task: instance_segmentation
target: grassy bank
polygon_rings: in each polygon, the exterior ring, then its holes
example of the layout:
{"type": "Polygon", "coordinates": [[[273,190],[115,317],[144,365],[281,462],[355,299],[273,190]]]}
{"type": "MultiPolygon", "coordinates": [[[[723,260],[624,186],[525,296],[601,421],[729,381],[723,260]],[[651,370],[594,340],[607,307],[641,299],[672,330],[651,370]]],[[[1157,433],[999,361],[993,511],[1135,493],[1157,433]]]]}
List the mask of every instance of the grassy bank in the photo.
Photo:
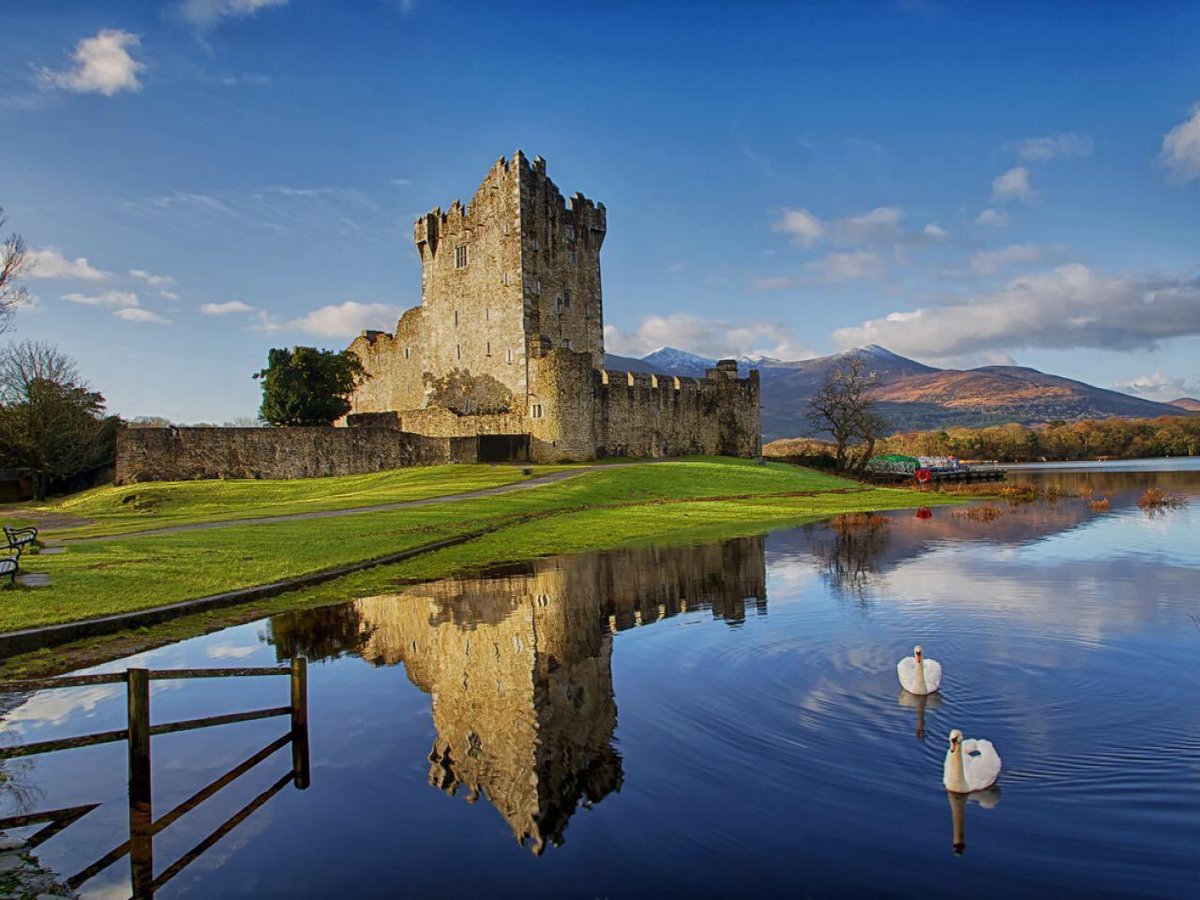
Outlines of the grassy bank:
{"type": "MultiPolygon", "coordinates": [[[[6,521],[45,518],[76,524],[51,529],[56,538],[73,538],[122,534],[170,526],[341,509],[425,499],[504,486],[528,480],[519,466],[443,465],[380,472],[362,475],[296,480],[256,480],[157,482],[95,488],[54,503],[13,505],[2,509],[6,521]]],[[[568,466],[536,466],[533,477],[572,468],[568,466]]]]}
{"type": "MultiPolygon", "coordinates": [[[[484,528],[495,530],[473,542],[406,561],[374,576],[393,580],[441,577],[483,563],[639,543],[710,539],[756,532],[848,511],[893,508],[948,501],[903,490],[872,488],[784,464],[755,465],[742,460],[708,459],[593,469],[567,480],[501,495],[325,519],[246,525],[152,536],[122,535],[67,547],[65,554],[25,557],[26,570],[50,575],[51,587],[5,590],[0,597],[0,631],[139,609],[266,582],[375,557],[484,528]]],[[[176,486],[194,500],[180,500],[162,484],[177,518],[187,517],[191,506],[212,510],[202,482],[176,486]]],[[[358,583],[353,578],[318,593],[327,599],[358,583]]],[[[98,527],[107,522],[97,503],[91,507],[98,527]]],[[[295,483],[306,492],[310,484],[295,483]]]]}

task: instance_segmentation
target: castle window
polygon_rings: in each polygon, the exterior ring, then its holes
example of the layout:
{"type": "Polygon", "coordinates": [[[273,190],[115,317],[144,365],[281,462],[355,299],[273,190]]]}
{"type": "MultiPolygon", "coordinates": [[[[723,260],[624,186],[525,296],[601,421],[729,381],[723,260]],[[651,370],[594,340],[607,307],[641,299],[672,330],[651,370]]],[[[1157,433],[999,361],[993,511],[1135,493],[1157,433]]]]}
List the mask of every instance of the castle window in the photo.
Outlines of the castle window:
{"type": "Polygon", "coordinates": [[[462,356],[461,345],[456,345],[456,358],[461,361],[462,356]]]}
{"type": "Polygon", "coordinates": [[[490,357],[492,355],[490,341],[486,342],[486,356],[490,357]]]}
{"type": "Polygon", "coordinates": [[[536,296],[540,296],[541,292],[541,286],[540,279],[533,279],[529,285],[529,292],[536,296]]]}
{"type": "Polygon", "coordinates": [[[566,338],[564,341],[566,349],[570,350],[574,350],[573,340],[570,338],[566,338]]]}
{"type": "Polygon", "coordinates": [[[539,241],[537,237],[531,237],[531,245],[532,249],[536,251],[540,249],[539,241]]]}
{"type": "Polygon", "coordinates": [[[459,324],[459,314],[458,310],[455,310],[453,316],[453,323],[456,328],[459,324]]]}
{"type": "Polygon", "coordinates": [[[563,306],[570,309],[571,303],[570,293],[568,289],[564,289],[562,297],[563,306]]]}
{"type": "Polygon", "coordinates": [[[513,351],[509,348],[506,352],[506,363],[512,364],[513,360],[513,351]]]}
{"type": "Polygon", "coordinates": [[[541,418],[543,415],[543,408],[541,404],[533,404],[531,407],[531,418],[541,418]]]}
{"type": "Polygon", "coordinates": [[[410,348],[406,346],[403,350],[403,355],[404,359],[410,359],[410,348]]]}
{"type": "Polygon", "coordinates": [[[506,271],[502,273],[502,285],[507,286],[511,283],[510,273],[506,271]]]}
{"type": "Polygon", "coordinates": [[[565,236],[568,241],[574,241],[576,236],[574,226],[570,224],[566,224],[564,228],[565,236]]]}
{"type": "Polygon", "coordinates": [[[561,314],[564,306],[563,298],[560,294],[560,296],[556,297],[555,304],[555,312],[561,314]]]}
{"type": "Polygon", "coordinates": [[[578,257],[576,251],[570,250],[567,255],[569,264],[576,265],[578,261],[578,257]]]}
{"type": "Polygon", "coordinates": [[[466,268],[469,260],[468,255],[468,245],[460,245],[455,248],[455,268],[458,269],[466,268]]]}

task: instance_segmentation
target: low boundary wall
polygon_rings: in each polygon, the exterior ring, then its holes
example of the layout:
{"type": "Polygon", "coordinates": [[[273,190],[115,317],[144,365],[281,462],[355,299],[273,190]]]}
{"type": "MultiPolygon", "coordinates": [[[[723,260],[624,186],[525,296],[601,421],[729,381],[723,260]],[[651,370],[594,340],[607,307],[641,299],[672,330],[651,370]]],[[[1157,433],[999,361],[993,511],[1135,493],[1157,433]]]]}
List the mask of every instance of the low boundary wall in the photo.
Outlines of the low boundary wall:
{"type": "Polygon", "coordinates": [[[118,432],[115,481],[117,485],[149,481],[215,479],[291,479],[363,474],[389,469],[456,462],[477,462],[479,445],[475,438],[428,437],[385,427],[315,427],[253,428],[126,428],[118,432]]]}

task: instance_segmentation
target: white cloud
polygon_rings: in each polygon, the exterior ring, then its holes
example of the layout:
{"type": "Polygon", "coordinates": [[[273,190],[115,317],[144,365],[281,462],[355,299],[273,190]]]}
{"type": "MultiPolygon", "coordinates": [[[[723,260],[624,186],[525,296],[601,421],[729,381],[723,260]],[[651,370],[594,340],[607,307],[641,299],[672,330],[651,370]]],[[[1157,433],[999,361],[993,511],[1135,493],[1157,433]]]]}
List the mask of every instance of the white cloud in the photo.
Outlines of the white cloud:
{"type": "Polygon", "coordinates": [[[144,64],[134,59],[127,48],[139,46],[140,36],[117,29],[102,29],[95,35],[79,41],[72,56],[74,66],[61,70],[41,69],[39,78],[44,85],[80,93],[94,92],[109,96],[121,91],[138,92],[142,86],[137,74],[145,68],[144,64]]]}
{"type": "Polygon", "coordinates": [[[1200,176],[1200,104],[1196,104],[1190,117],[1167,133],[1163,139],[1160,159],[1167,169],[1172,180],[1184,185],[1200,176]]]}
{"type": "Polygon", "coordinates": [[[154,312],[143,308],[131,307],[115,310],[113,316],[125,321],[142,323],[169,324],[169,320],[154,312]]]}
{"type": "Polygon", "coordinates": [[[414,183],[411,179],[400,177],[394,177],[389,180],[389,182],[392,186],[399,187],[406,187],[410,186],[414,183]]]}
{"type": "Polygon", "coordinates": [[[201,315],[215,316],[219,316],[236,313],[245,313],[254,312],[255,308],[239,300],[217,303],[205,303],[200,308],[201,315]]]}
{"type": "Polygon", "coordinates": [[[169,276],[153,274],[143,269],[129,269],[129,275],[156,290],[160,296],[167,300],[176,301],[180,299],[179,295],[171,289],[175,284],[175,280],[169,276]]]}
{"type": "Polygon", "coordinates": [[[1001,268],[1015,263],[1032,262],[1042,258],[1042,249],[1031,243],[1024,244],[1014,244],[995,251],[980,251],[973,254],[970,261],[972,269],[978,274],[983,275],[993,274],[1001,268]]]}
{"type": "Polygon", "coordinates": [[[949,237],[948,232],[936,223],[930,222],[924,228],[922,234],[930,239],[937,240],[945,239],[949,237]]]}
{"type": "Polygon", "coordinates": [[[805,248],[811,247],[822,235],[824,231],[824,227],[820,219],[805,209],[785,209],[780,219],[771,226],[772,231],[785,233],[789,235],[793,243],[805,248]]]}
{"type": "Polygon", "coordinates": [[[378,303],[366,304],[353,301],[346,301],[340,304],[332,304],[321,307],[290,323],[294,327],[314,335],[333,338],[353,338],[366,329],[392,327],[401,310],[389,305],[378,303]]]}
{"type": "Polygon", "coordinates": [[[162,288],[169,288],[175,284],[174,279],[168,276],[158,275],[154,275],[143,269],[130,269],[128,274],[132,277],[142,281],[157,289],[162,288]]]}
{"type": "Polygon", "coordinates": [[[639,357],[663,346],[671,346],[712,358],[721,358],[757,354],[786,359],[810,357],[816,354],[799,343],[788,327],[781,324],[757,320],[734,322],[706,319],[685,312],[667,315],[643,317],[633,331],[625,332],[613,325],[607,325],[604,330],[606,349],[612,353],[639,357]]]}
{"type": "Polygon", "coordinates": [[[53,278],[74,279],[86,281],[104,281],[110,277],[110,273],[99,270],[90,265],[86,259],[81,256],[71,261],[55,248],[46,248],[41,250],[31,251],[29,255],[31,264],[27,277],[34,278],[53,278]]]}
{"type": "Polygon", "coordinates": [[[846,245],[880,244],[893,242],[901,236],[900,222],[904,216],[904,211],[897,207],[879,207],[862,214],[842,218],[831,222],[830,231],[835,242],[846,245]]]}
{"type": "Polygon", "coordinates": [[[1128,382],[1114,384],[1115,389],[1162,402],[1167,402],[1187,396],[1195,397],[1200,394],[1200,379],[1195,379],[1189,382],[1186,378],[1166,376],[1160,369],[1152,373],[1136,377],[1128,382]]]}
{"type": "Polygon", "coordinates": [[[847,252],[831,252],[821,258],[806,264],[806,269],[822,280],[828,282],[840,282],[881,277],[883,273],[883,262],[879,255],[870,251],[858,250],[847,252]]]}
{"type": "Polygon", "coordinates": [[[1028,168],[1017,166],[994,178],[992,193],[993,200],[1000,201],[1007,201],[1014,200],[1028,203],[1033,201],[1036,196],[1030,181],[1030,174],[1028,168]]]}
{"type": "Polygon", "coordinates": [[[984,209],[974,220],[976,224],[997,227],[1006,227],[1010,222],[1010,217],[1005,213],[989,207],[984,209]]]}
{"type": "Polygon", "coordinates": [[[932,360],[987,350],[1009,350],[1034,347],[1063,349],[1088,348],[1115,350],[1154,349],[1162,340],[1200,333],[1200,278],[1135,278],[1103,275],[1080,264],[1068,264],[1037,274],[1015,278],[1000,290],[936,307],[897,312],[834,332],[835,341],[846,348],[875,342],[897,351],[932,360]]]}
{"type": "Polygon", "coordinates": [[[286,5],[289,0],[181,0],[176,9],[181,18],[197,27],[204,28],[216,26],[222,19],[252,16],[262,9],[286,5]]]}
{"type": "Polygon", "coordinates": [[[63,295],[62,299],[75,303],[92,306],[135,307],[140,306],[138,297],[135,292],[112,289],[96,295],[86,295],[77,292],[63,295]]]}
{"type": "Polygon", "coordinates": [[[1084,158],[1090,156],[1093,148],[1093,141],[1089,136],[1076,132],[1061,132],[1041,137],[1029,138],[1013,142],[1009,145],[1015,152],[1019,160],[1026,162],[1043,162],[1057,159],[1084,158]]]}
{"type": "Polygon", "coordinates": [[[247,329],[252,332],[264,335],[272,335],[284,329],[285,325],[284,321],[278,315],[270,313],[264,310],[259,309],[254,311],[255,315],[255,322],[247,329]]]}

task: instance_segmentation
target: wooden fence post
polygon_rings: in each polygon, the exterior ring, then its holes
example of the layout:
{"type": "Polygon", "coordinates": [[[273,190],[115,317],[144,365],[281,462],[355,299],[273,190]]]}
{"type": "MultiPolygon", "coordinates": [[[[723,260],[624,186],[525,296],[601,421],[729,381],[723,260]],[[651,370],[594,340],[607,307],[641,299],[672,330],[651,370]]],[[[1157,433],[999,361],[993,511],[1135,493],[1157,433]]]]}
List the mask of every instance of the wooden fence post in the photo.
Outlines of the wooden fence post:
{"type": "Polygon", "coordinates": [[[151,751],[149,674],[147,669],[132,668],[127,671],[128,778],[131,889],[134,898],[148,898],[153,896],[153,857],[151,751]]]}
{"type": "Polygon", "coordinates": [[[307,661],[305,657],[294,657],[291,661],[290,681],[291,685],[291,706],[293,781],[296,788],[302,790],[307,788],[310,783],[307,702],[307,661]]]}

